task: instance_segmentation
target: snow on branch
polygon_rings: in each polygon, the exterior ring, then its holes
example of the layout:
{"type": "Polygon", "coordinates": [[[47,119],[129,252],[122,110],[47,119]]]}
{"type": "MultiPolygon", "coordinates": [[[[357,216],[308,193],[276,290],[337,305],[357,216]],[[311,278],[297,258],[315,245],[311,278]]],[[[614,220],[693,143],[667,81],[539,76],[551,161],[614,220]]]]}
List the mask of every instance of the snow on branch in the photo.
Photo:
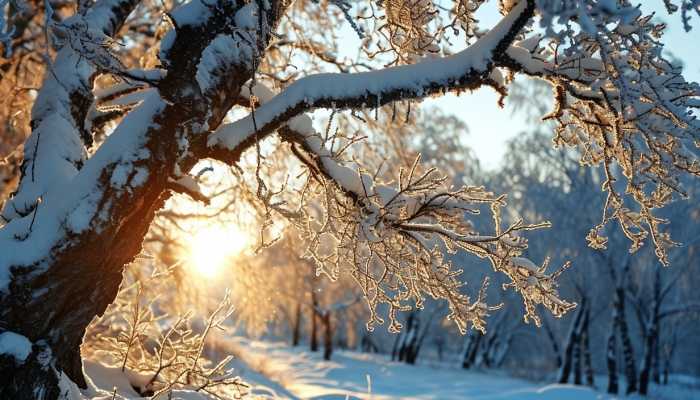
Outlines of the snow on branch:
{"type": "MultiPolygon", "coordinates": [[[[335,137],[323,137],[315,132],[308,116],[298,115],[279,131],[282,138],[298,148],[295,153],[309,169],[316,184],[301,196],[308,201],[299,207],[305,215],[293,222],[309,241],[306,257],[316,262],[318,272],[337,280],[341,273],[349,273],[362,289],[371,311],[368,329],[384,322],[377,310],[381,303],[389,307],[390,331],[402,328],[396,313],[421,307],[426,296],[447,301],[450,309],[450,317],[463,332],[470,328],[485,330],[485,319],[489,312],[501,307],[487,305],[485,297],[488,280],[484,281],[477,298],[473,300],[462,292],[461,269],[454,268],[449,256],[460,250],[489,261],[494,271],[502,273],[510,279],[508,286],[521,294],[525,307],[525,320],[540,323],[535,307],[540,304],[559,317],[576,306],[558,297],[556,279],[567,265],[555,273],[546,274],[547,261],[540,268],[521,255],[528,245],[518,232],[546,227],[547,223],[531,225],[518,221],[505,228],[501,227],[500,213],[505,204],[505,197],[495,195],[480,187],[467,186],[456,189],[450,187],[449,179],[434,169],[422,171],[417,159],[410,170],[400,170],[393,184],[368,174],[358,165],[352,168],[342,161],[342,154],[348,146],[340,146],[335,137]],[[495,232],[488,234],[477,232],[470,220],[481,215],[485,211],[491,214],[495,232]],[[321,215],[311,216],[317,210],[321,215]]],[[[276,98],[270,89],[259,83],[243,91],[242,96],[256,99],[262,109],[268,100],[276,98]]]]}
{"type": "Polygon", "coordinates": [[[384,323],[376,311],[380,303],[389,306],[390,330],[395,331],[401,327],[396,317],[397,312],[421,307],[426,296],[447,301],[450,309],[449,319],[454,321],[462,332],[471,327],[485,331],[485,317],[500,306],[487,306],[485,298],[485,281],[477,299],[473,300],[462,292],[461,269],[454,268],[449,256],[460,250],[479,258],[488,260],[495,271],[502,273],[510,279],[509,286],[521,294],[525,305],[525,320],[541,323],[534,306],[541,304],[557,317],[576,306],[559,298],[556,289],[556,280],[561,271],[546,275],[547,263],[540,267],[522,257],[527,242],[517,233],[544,227],[549,224],[526,225],[520,220],[502,229],[500,214],[505,205],[504,196],[497,196],[481,187],[467,186],[455,189],[449,186],[449,180],[433,168],[420,172],[418,158],[410,170],[401,169],[392,184],[369,175],[359,167],[353,169],[340,162],[340,154],[329,151],[327,141],[315,134],[297,139],[321,172],[317,195],[324,216],[317,226],[307,226],[306,233],[310,242],[307,256],[317,262],[318,270],[335,279],[343,272],[350,273],[363,290],[371,311],[368,327],[384,323]],[[491,215],[494,232],[486,234],[477,231],[471,221],[485,211],[491,215]]]}
{"type": "Polygon", "coordinates": [[[598,2],[584,9],[575,3],[541,2],[540,9],[545,35],[532,35],[508,49],[506,66],[515,71],[547,80],[554,86],[555,109],[543,118],[556,121],[555,143],[560,146],[580,147],[583,165],[603,167],[606,177],[603,188],[608,194],[601,223],[591,230],[588,239],[592,248],[606,247],[605,226],[612,221],[617,222],[632,243],[631,250],[636,251],[650,238],[658,259],[665,265],[669,264],[667,250],[677,244],[660,228],[668,222],[657,216],[657,209],[664,207],[676,197],[688,197],[682,183],[684,176],[700,176],[700,164],[696,149],[700,141],[700,122],[697,117],[700,104],[700,85],[684,80],[681,67],[664,57],[660,40],[666,25],[653,23],[652,16],[644,16],[636,6],[611,2],[598,2]],[[554,18],[569,20],[579,25],[580,30],[558,29],[554,18]]]}
{"type": "Polygon", "coordinates": [[[77,14],[60,23],[47,22],[52,28],[52,36],[60,47],[54,61],[48,65],[45,78],[34,105],[31,118],[32,132],[24,145],[24,160],[21,170],[22,176],[17,190],[13,197],[7,201],[0,215],[7,221],[28,215],[34,210],[41,197],[53,187],[63,185],[75,176],[87,158],[86,147],[92,144],[92,134],[85,126],[85,118],[93,99],[91,91],[94,75],[99,67],[94,58],[106,52],[103,42],[115,33],[138,2],[134,0],[104,0],[96,3],[83,15],[77,14]],[[93,58],[85,57],[85,53],[93,54],[93,58]]]}
{"type": "Polygon", "coordinates": [[[209,146],[221,146],[232,150],[255,134],[265,135],[276,129],[293,117],[309,110],[324,107],[337,109],[348,108],[377,107],[393,101],[425,97],[432,94],[461,89],[473,89],[483,85],[501,86],[490,76],[496,58],[503,53],[530,18],[535,9],[532,1],[520,1],[516,7],[492,29],[474,44],[458,54],[440,59],[424,61],[416,64],[387,68],[383,70],[349,74],[316,74],[296,81],[282,92],[247,116],[230,124],[225,124],[209,137],[209,146]]]}

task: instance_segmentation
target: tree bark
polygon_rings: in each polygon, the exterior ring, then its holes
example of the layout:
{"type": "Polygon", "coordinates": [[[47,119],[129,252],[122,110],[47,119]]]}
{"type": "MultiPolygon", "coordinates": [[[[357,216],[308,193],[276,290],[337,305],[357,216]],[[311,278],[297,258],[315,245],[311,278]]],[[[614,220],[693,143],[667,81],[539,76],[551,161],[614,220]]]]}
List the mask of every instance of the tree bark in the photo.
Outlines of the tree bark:
{"type": "MultiPolygon", "coordinates": [[[[148,173],[145,183],[129,186],[130,190],[116,190],[109,181],[117,164],[104,166],[97,175],[87,175],[82,178],[100,189],[96,212],[86,231],[76,234],[63,225],[55,237],[51,251],[37,263],[25,266],[13,266],[9,289],[0,295],[0,325],[3,331],[12,331],[27,337],[33,344],[31,353],[23,364],[3,356],[0,360],[0,399],[55,399],[63,396],[57,383],[62,374],[80,388],[87,387],[82,371],[80,347],[86,327],[96,315],[101,315],[117,294],[124,266],[133,260],[141,251],[142,242],[157,211],[171,194],[169,178],[177,166],[187,172],[200,158],[211,157],[234,163],[242,151],[226,153],[211,151],[206,144],[206,135],[199,132],[201,126],[216,127],[237,99],[241,86],[253,76],[253,65],[222,65],[207,94],[193,89],[199,87],[195,79],[199,57],[215,36],[234,27],[236,12],[247,3],[242,2],[216,6],[230,8],[221,13],[214,13],[200,22],[179,27],[168,53],[167,77],[159,83],[158,107],[146,108],[147,99],[135,112],[144,118],[138,132],[116,131],[110,138],[131,134],[143,139],[150,156],[131,165],[131,172],[143,167],[148,173]],[[186,137],[190,145],[186,154],[181,152],[179,144],[186,137]]],[[[114,1],[115,30],[138,2],[133,0],[114,1]]],[[[269,31],[277,25],[282,3],[274,2],[269,11],[267,30],[262,37],[269,38],[269,31]]],[[[37,205],[33,212],[37,226],[51,224],[54,216],[37,205]]],[[[31,228],[26,237],[16,238],[17,246],[33,239],[31,228]]],[[[84,117],[88,110],[78,107],[73,114],[73,118],[84,117]]],[[[84,168],[91,165],[97,168],[101,162],[88,159],[84,168]]],[[[90,103],[79,99],[76,104],[87,107],[90,103]]],[[[82,127],[84,120],[78,120],[76,126],[82,127]]],[[[129,176],[127,184],[134,178],[135,172],[129,176]]]]}

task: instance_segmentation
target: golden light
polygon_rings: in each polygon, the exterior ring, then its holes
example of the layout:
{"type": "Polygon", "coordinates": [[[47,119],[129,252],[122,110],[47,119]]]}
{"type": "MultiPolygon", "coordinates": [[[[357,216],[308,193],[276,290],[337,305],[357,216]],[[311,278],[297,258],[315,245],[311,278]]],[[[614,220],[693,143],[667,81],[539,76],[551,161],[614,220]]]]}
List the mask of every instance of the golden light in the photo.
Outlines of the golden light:
{"type": "Polygon", "coordinates": [[[234,257],[240,254],[249,244],[249,235],[233,225],[227,226],[214,225],[204,227],[197,231],[193,236],[189,245],[189,258],[190,264],[194,271],[210,278],[216,276],[222,269],[234,257]]]}

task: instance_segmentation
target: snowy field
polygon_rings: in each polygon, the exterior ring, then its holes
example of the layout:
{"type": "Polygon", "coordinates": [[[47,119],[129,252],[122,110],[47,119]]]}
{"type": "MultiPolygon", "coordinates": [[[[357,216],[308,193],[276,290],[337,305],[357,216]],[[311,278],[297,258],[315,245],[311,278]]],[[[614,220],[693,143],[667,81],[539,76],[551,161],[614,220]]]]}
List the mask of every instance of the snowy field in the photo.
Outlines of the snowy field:
{"type": "MultiPolygon", "coordinates": [[[[404,399],[445,400],[461,399],[472,400],[513,400],[517,399],[556,400],[600,400],[617,398],[588,388],[569,385],[554,385],[540,384],[509,377],[497,372],[479,373],[444,365],[424,364],[413,366],[389,361],[386,355],[374,355],[345,351],[335,352],[331,362],[322,360],[321,353],[312,353],[303,348],[291,348],[282,343],[271,343],[238,338],[219,343],[221,349],[232,352],[238,358],[237,367],[242,377],[253,385],[253,394],[269,398],[310,399],[404,399]]],[[[659,399],[689,400],[700,398],[700,389],[695,381],[663,387],[663,393],[652,387],[653,394],[648,398],[659,399]]]]}

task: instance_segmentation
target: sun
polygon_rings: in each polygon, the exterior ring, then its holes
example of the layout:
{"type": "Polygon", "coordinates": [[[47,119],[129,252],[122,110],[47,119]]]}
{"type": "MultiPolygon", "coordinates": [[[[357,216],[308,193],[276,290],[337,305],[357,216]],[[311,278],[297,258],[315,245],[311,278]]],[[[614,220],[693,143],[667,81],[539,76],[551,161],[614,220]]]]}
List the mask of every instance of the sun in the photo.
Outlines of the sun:
{"type": "Polygon", "coordinates": [[[189,262],[194,271],[206,277],[210,278],[216,276],[229,261],[234,257],[240,254],[249,244],[249,235],[233,225],[227,226],[213,225],[201,228],[193,235],[189,244],[189,262]]]}

